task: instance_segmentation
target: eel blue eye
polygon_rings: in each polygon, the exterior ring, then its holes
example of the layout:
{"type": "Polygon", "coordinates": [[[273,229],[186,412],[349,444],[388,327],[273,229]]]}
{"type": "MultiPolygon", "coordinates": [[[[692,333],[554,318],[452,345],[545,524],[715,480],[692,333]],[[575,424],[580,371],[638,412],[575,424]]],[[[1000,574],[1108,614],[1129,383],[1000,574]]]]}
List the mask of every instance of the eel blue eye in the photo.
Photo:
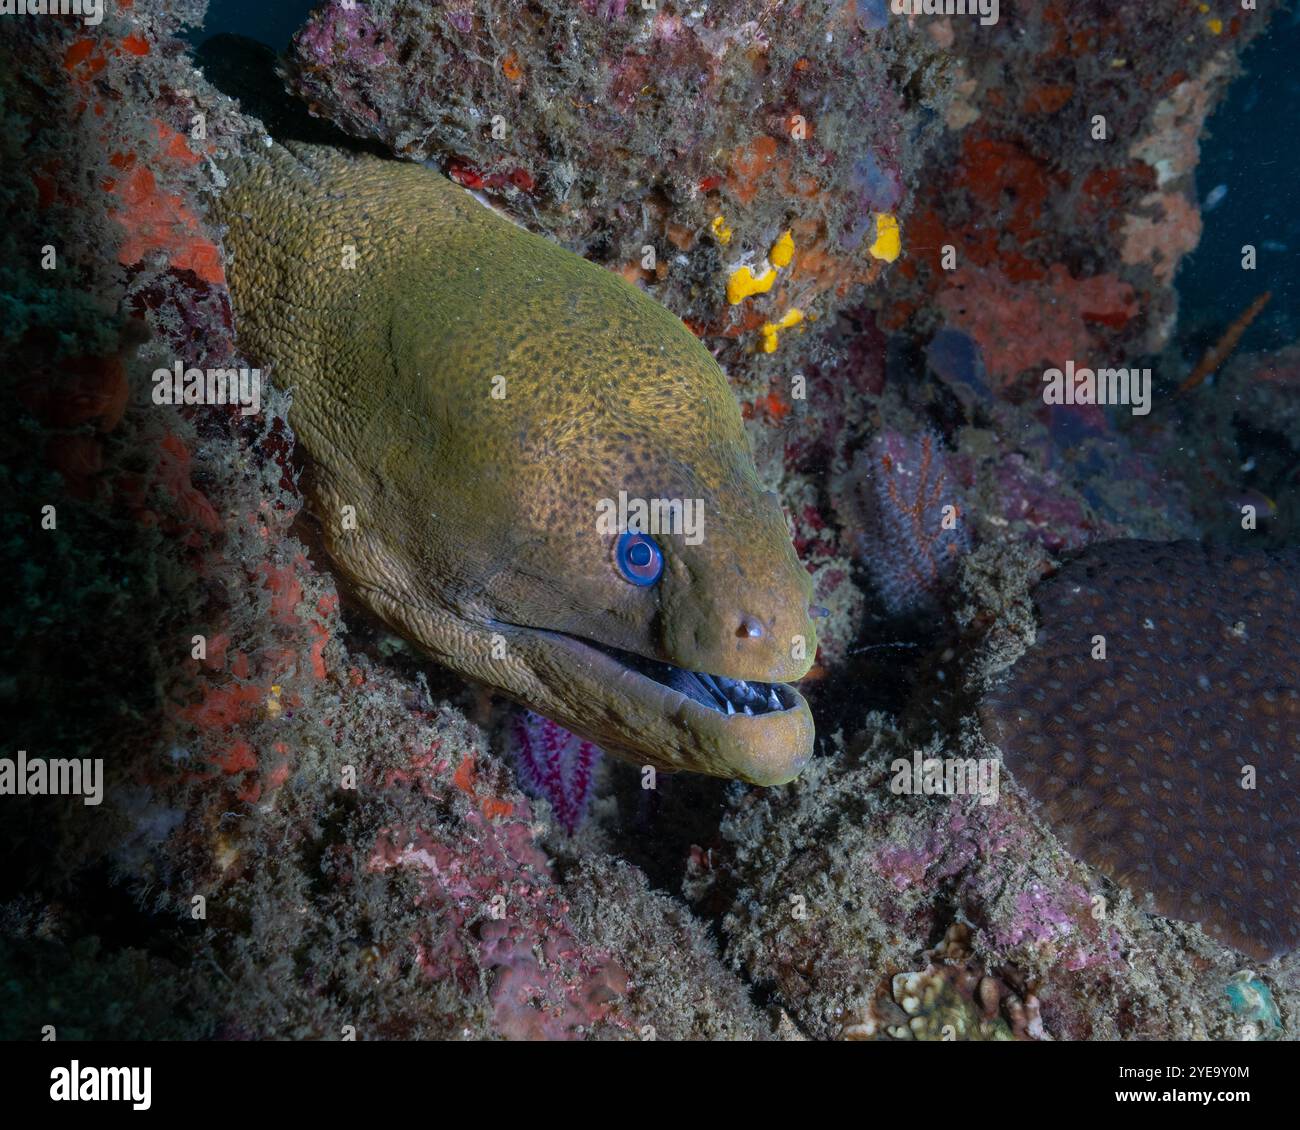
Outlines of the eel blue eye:
{"type": "Polygon", "coordinates": [[[619,538],[616,548],[616,560],[620,571],[627,581],[640,586],[649,586],[657,582],[662,573],[664,564],[662,552],[654,541],[644,534],[626,531],[619,538]]]}

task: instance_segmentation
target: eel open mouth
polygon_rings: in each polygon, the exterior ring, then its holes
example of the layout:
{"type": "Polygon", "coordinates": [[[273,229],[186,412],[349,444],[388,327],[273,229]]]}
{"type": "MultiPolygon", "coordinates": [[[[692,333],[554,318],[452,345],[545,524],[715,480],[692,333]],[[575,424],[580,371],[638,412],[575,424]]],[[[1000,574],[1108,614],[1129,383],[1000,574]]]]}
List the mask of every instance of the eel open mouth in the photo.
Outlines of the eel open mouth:
{"type": "Polygon", "coordinates": [[[688,670],[583,637],[548,629],[509,625],[517,634],[517,646],[525,653],[537,684],[533,695],[523,694],[521,701],[601,746],[607,752],[637,765],[651,764],[667,770],[686,770],[763,785],[782,784],[796,777],[812,755],[815,730],[808,704],[793,686],[688,670]]]}
{"type": "Polygon", "coordinates": [[[582,637],[568,637],[582,644],[600,651],[622,665],[715,711],[729,716],[737,714],[755,716],[792,709],[797,705],[798,695],[786,684],[739,680],[679,668],[665,662],[651,659],[582,637]]]}

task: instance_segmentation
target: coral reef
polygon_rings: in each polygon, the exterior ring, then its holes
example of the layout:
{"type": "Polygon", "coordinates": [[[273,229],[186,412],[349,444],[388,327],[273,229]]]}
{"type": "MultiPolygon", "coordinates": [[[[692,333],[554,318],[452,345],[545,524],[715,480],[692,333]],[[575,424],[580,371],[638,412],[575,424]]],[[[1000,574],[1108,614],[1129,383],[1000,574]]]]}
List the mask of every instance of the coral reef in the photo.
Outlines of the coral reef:
{"type": "Polygon", "coordinates": [[[1034,644],[1015,667],[1007,684],[987,695],[980,708],[988,738],[1001,748],[1008,765],[1075,853],[1118,881],[1151,895],[1159,913],[1200,923],[1213,936],[1263,961],[1293,949],[1300,935],[1298,864],[1300,860],[1300,802],[1293,779],[1300,709],[1292,625],[1300,614],[1300,553],[1221,552],[1198,544],[1113,541],[1090,548],[1033,591],[1041,624],[1034,644]]]}
{"type": "Polygon", "coordinates": [[[432,160],[461,184],[499,197],[517,217],[645,286],[711,344],[747,396],[765,395],[770,378],[790,372],[785,345],[801,322],[829,317],[855,290],[876,280],[898,252],[898,214],[944,87],[937,48],[895,23],[869,20],[852,5],[814,0],[783,8],[752,1],[694,7],[535,0],[511,6],[488,0],[436,6],[393,0],[355,6],[335,1],[319,8],[296,38],[286,66],[290,84],[314,109],[357,137],[373,140],[410,159],[432,160]]]}
{"type": "Polygon", "coordinates": [[[997,382],[998,391],[1004,391],[1021,373],[1065,357],[1093,355],[1100,341],[1091,334],[1090,325],[1126,324],[1137,312],[1138,305],[1129,286],[1109,274],[1075,280],[1061,264],[1053,264],[1035,288],[1025,287],[1022,280],[1013,281],[996,268],[955,270],[936,300],[949,325],[969,334],[978,344],[982,361],[997,382]],[[990,308],[999,312],[998,318],[987,317],[990,308]]]}
{"type": "Polygon", "coordinates": [[[1003,981],[969,960],[969,930],[961,925],[952,926],[926,969],[896,974],[891,981],[889,994],[876,997],[865,1016],[851,1019],[841,1030],[845,1040],[884,1039],[952,1042],[970,1040],[996,1041],[1043,1037],[1037,999],[1031,995],[1024,1001],[1003,981]]]}
{"type": "Polygon", "coordinates": [[[1,44],[0,338],[15,405],[1,430],[5,544],[14,559],[1,690],[15,750],[105,759],[104,804],[9,798],[0,830],[0,1036],[141,1039],[1274,1039],[1292,1036],[1300,1005],[1294,858],[1294,581],[1279,566],[1235,568],[1297,538],[1300,348],[1229,356],[1242,310],[1222,310],[1223,349],[1150,360],[1167,409],[1140,420],[1093,406],[1043,405],[1035,370],[1068,357],[1142,358],[1170,340],[1177,306],[1172,276],[1201,231],[1194,181],[1203,122],[1276,5],[1003,3],[1001,23],[890,17],[887,3],[632,5],[582,0],[324,3],[282,60],[286,80],[321,117],[305,125],[279,89],[270,50],[190,53],[181,35],[202,20],[202,0],[107,5],[94,32],[66,19],[7,24],[1,44]],[[212,198],[226,188],[222,163],[292,136],[336,145],[335,125],[373,150],[428,161],[518,220],[633,281],[686,321],[728,371],[764,487],[777,491],[814,592],[820,648],[808,682],[822,743],[799,782],[776,790],[662,776],[656,785],[428,665],[350,602],[317,547],[285,392],[270,372],[260,410],[155,402],[155,369],[243,367],[212,198]],[[923,764],[974,766],[993,791],[950,795],[900,786],[923,764]],[[1104,539],[1201,537],[1222,548],[1105,548],[1104,539]],[[958,528],[918,540],[951,494],[958,528]],[[1271,819],[1271,839],[1240,823],[1240,806],[1271,819]],[[1116,742],[1127,718],[1147,757],[1116,742]]]}
{"type": "Polygon", "coordinates": [[[1275,5],[1263,2],[1247,11],[1227,0],[1198,5],[1169,0],[1139,6],[1003,3],[994,29],[961,19],[932,20],[925,31],[949,53],[955,93],[945,112],[946,130],[921,167],[909,231],[915,252],[899,264],[915,289],[888,314],[891,327],[911,320],[959,329],[978,341],[992,386],[1007,396],[1022,398],[1038,378],[1033,367],[1074,357],[1117,358],[1160,351],[1173,328],[1178,300],[1171,281],[1180,260],[1200,239],[1200,218],[1194,181],[1202,125],[1238,67],[1238,53],[1265,28],[1275,5]]]}
{"type": "Polygon", "coordinates": [[[768,1028],[678,899],[646,889],[608,854],[593,854],[571,888],[586,901],[581,924],[568,914],[568,889],[538,845],[544,829],[496,756],[454,706],[433,707],[428,681],[369,623],[342,609],[334,579],[318,569],[306,526],[285,396],[266,385],[259,415],[244,416],[237,405],[159,404],[152,375],[157,368],[239,366],[217,233],[205,223],[203,195],[223,183],[211,157],[262,143],[262,130],[193,70],[177,34],[202,6],[137,4],[110,10],[93,40],[71,22],[29,20],[0,44],[1,66],[21,80],[6,87],[4,200],[17,219],[4,230],[5,348],[20,407],[4,428],[6,490],[25,505],[6,513],[6,542],[23,560],[5,625],[12,640],[2,686],[16,744],[35,759],[84,753],[105,759],[105,801],[99,808],[29,797],[5,817],[3,902],[6,1035],[30,1038],[49,1023],[64,1037],[488,1038],[761,1035],[768,1028]],[[607,886],[637,909],[634,920],[614,921],[589,909],[607,886]],[[691,983],[668,986],[659,954],[680,952],[691,983]],[[52,243],[59,268],[44,272],[28,251],[52,243]]]}
{"type": "Polygon", "coordinates": [[[604,1018],[627,987],[626,973],[605,954],[577,942],[567,924],[560,888],[549,881],[548,864],[523,823],[514,825],[504,834],[472,812],[466,832],[478,845],[470,854],[446,838],[444,827],[431,833],[419,828],[385,828],[366,866],[370,871],[412,870],[423,886],[415,904],[428,916],[429,928],[416,943],[415,960],[423,975],[442,985],[451,980],[470,993],[484,972],[492,979],[488,1001],[496,1033],[512,1039],[570,1039],[604,1018]]]}
{"type": "MultiPolygon", "coordinates": [[[[1239,1029],[1222,988],[1241,960],[1201,936],[1179,937],[1073,859],[1030,819],[1031,808],[1004,781],[996,804],[982,806],[975,797],[899,795],[890,788],[895,760],[910,760],[916,745],[883,716],[872,716],[861,734],[780,793],[735,795],[718,844],[696,856],[686,889],[702,913],[721,915],[728,959],[765,990],[800,1030],[817,1039],[898,1038],[920,1016],[923,1038],[994,1038],[1012,1035],[1055,1039],[1234,1038],[1239,1029]],[[925,939],[947,936],[953,943],[931,953],[925,939]],[[908,991],[908,977],[918,977],[917,992],[908,991]]],[[[925,748],[927,756],[989,756],[976,735],[969,733],[959,745],[925,748]]],[[[1290,985],[1291,973],[1270,974],[1272,986],[1290,985]]]]}

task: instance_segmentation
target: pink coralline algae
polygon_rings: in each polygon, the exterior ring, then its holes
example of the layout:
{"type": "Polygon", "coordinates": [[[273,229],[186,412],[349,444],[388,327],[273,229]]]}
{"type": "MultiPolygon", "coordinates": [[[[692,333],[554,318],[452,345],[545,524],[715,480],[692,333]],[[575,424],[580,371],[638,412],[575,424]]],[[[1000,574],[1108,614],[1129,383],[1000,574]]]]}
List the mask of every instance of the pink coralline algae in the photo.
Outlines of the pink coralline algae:
{"type": "Polygon", "coordinates": [[[935,882],[949,879],[965,870],[979,856],[981,849],[989,850],[989,843],[980,841],[984,830],[982,826],[973,824],[965,814],[954,808],[947,818],[916,837],[909,836],[902,842],[889,842],[879,850],[873,865],[876,871],[901,892],[929,880],[935,882]]]}
{"type": "Polygon", "coordinates": [[[323,67],[335,63],[344,63],[362,66],[380,66],[387,62],[389,45],[365,8],[355,3],[326,6],[315,18],[304,25],[295,38],[295,50],[307,63],[323,67]]]}
{"type": "Polygon", "coordinates": [[[458,844],[431,828],[398,827],[381,832],[368,862],[369,871],[410,870],[420,878],[419,906],[430,913],[429,923],[412,939],[418,965],[431,980],[451,980],[469,993],[486,972],[489,978],[488,996],[495,1032],[508,1039],[570,1039],[582,1037],[595,1022],[608,1018],[617,999],[628,990],[625,971],[607,955],[580,943],[572,933],[561,888],[551,878],[548,863],[523,820],[490,821],[473,809],[466,815],[474,835],[458,844]]]}
{"type": "MultiPolygon", "coordinates": [[[[965,875],[978,860],[989,860],[1023,845],[1020,832],[1009,824],[1006,814],[995,807],[987,809],[977,803],[971,806],[952,805],[941,815],[929,821],[916,819],[914,812],[897,819],[889,827],[884,844],[875,852],[871,868],[900,892],[928,884],[934,885],[965,875]]],[[[981,892],[981,901],[988,901],[981,892]]]]}
{"type": "Polygon", "coordinates": [[[1014,912],[1009,921],[993,931],[994,943],[1003,949],[1027,944],[1037,947],[1054,947],[1062,950],[1062,960],[1066,968],[1075,971],[1119,961],[1118,941],[1113,930],[1103,930],[1100,919],[1093,913],[1094,899],[1087,889],[1076,883],[1066,883],[1059,891],[1034,881],[1014,898],[1014,912]]]}
{"type": "Polygon", "coordinates": [[[885,430],[859,455],[854,473],[858,481],[856,510],[862,524],[857,543],[887,610],[895,615],[917,610],[935,602],[942,582],[970,542],[956,484],[938,436],[927,432],[913,438],[885,430]]]}
{"type": "Polygon", "coordinates": [[[529,792],[548,801],[557,820],[572,835],[585,816],[595,768],[601,754],[598,747],[539,715],[527,710],[518,713],[511,728],[511,750],[521,785],[529,792]]]}

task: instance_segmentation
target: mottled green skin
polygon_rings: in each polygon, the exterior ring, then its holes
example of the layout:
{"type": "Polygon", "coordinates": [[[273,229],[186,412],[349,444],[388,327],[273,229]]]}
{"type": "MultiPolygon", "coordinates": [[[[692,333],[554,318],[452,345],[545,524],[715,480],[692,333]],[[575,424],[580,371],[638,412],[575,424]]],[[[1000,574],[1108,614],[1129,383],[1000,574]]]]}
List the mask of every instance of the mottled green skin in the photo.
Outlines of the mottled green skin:
{"type": "Polygon", "coordinates": [[[811,581],[794,554],[777,498],[760,488],[735,401],[715,360],[677,318],[622,279],[503,219],[453,183],[421,166],[308,147],[276,147],[229,168],[230,184],[219,199],[240,343],[293,396],[289,422],[313,461],[308,492],[329,552],[365,602],[394,628],[449,666],[498,689],[631,761],[769,783],[793,778],[812,750],[813,727],[806,705],[756,718],[716,716],[556,632],[591,639],[693,670],[772,682],[798,679],[809,668],[817,640],[808,615],[811,581]],[[622,491],[632,496],[705,499],[704,540],[691,547],[679,536],[660,536],[666,571],[658,586],[643,588],[625,582],[613,566],[613,538],[596,533],[597,503],[622,491]],[[763,625],[761,639],[742,633],[743,616],[763,625]],[[348,245],[355,248],[355,267],[344,269],[348,245]]]}

